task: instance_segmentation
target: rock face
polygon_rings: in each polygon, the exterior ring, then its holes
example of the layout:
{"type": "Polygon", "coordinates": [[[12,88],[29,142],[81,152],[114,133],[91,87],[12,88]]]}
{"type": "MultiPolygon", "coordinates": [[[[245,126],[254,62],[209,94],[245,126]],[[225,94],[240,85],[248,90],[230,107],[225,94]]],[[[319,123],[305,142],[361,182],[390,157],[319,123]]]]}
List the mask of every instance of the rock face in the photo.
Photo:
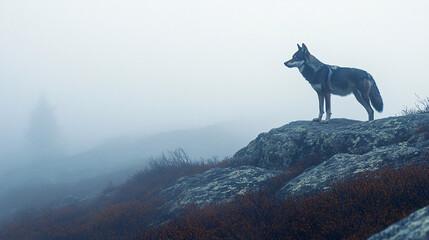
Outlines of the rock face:
{"type": "Polygon", "coordinates": [[[256,190],[261,187],[264,182],[279,173],[278,171],[251,166],[244,166],[236,168],[215,168],[201,174],[180,178],[175,185],[162,191],[163,198],[167,200],[165,206],[170,212],[178,209],[191,203],[196,204],[200,206],[204,206],[216,201],[229,201],[237,194],[243,194],[250,190],[256,190]]]}
{"type": "Polygon", "coordinates": [[[404,142],[378,148],[362,155],[356,154],[341,153],[337,154],[320,164],[311,168],[295,178],[289,181],[277,194],[278,197],[286,197],[290,194],[307,193],[319,190],[328,190],[331,184],[347,176],[349,178],[361,172],[370,171],[385,167],[395,167],[402,166],[423,161],[427,156],[427,149],[415,147],[408,143],[404,142]]]}
{"type": "Polygon", "coordinates": [[[413,213],[404,219],[394,224],[382,231],[370,237],[368,240],[379,240],[383,239],[398,240],[425,240],[429,239],[429,206],[428,206],[413,213]]]}
{"type": "Polygon", "coordinates": [[[316,122],[304,121],[297,121],[261,134],[246,147],[237,152],[233,158],[232,163],[238,165],[250,165],[272,169],[276,169],[288,167],[310,156],[316,156],[322,160],[326,160],[337,154],[350,154],[354,156],[365,154],[378,148],[389,146],[400,143],[405,142],[417,143],[422,141],[422,137],[415,133],[422,126],[429,125],[429,114],[420,114],[400,117],[392,117],[368,122],[364,122],[342,119],[333,119],[327,124],[321,124],[316,122]]]}

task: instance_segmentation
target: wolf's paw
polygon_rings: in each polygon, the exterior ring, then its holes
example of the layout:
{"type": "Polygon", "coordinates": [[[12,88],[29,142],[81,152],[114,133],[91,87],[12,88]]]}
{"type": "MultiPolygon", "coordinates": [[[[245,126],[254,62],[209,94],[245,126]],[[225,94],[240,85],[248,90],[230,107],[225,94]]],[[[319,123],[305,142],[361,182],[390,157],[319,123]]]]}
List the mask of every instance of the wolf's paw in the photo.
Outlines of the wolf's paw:
{"type": "Polygon", "coordinates": [[[322,120],[319,118],[315,118],[314,117],[313,122],[320,122],[322,120]]]}
{"type": "Polygon", "coordinates": [[[328,120],[321,120],[320,123],[325,124],[326,124],[330,121],[328,120]]]}

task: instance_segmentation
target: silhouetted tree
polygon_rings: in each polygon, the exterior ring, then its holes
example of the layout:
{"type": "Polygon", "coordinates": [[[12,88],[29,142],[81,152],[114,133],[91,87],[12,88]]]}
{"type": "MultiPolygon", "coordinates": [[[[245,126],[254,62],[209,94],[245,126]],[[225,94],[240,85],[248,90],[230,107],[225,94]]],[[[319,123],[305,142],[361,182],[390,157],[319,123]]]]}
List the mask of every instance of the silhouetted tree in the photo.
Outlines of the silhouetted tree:
{"type": "Polygon", "coordinates": [[[54,112],[54,108],[52,107],[44,96],[41,96],[37,104],[30,117],[29,125],[27,131],[27,135],[26,135],[29,146],[29,153],[31,156],[31,158],[40,163],[41,161],[45,162],[54,160],[60,158],[64,156],[64,152],[62,147],[60,143],[60,132],[54,112]]]}

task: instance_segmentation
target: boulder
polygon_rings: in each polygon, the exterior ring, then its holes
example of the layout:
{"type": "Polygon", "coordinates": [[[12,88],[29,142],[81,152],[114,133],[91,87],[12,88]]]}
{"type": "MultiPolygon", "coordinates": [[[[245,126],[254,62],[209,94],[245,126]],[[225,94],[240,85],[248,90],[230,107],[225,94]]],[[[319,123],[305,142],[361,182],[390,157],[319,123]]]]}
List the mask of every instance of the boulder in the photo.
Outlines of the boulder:
{"type": "Polygon", "coordinates": [[[398,222],[393,224],[384,230],[370,237],[368,240],[379,240],[383,239],[398,240],[425,240],[429,239],[429,206],[427,206],[411,214],[407,217],[398,222]]]}
{"type": "Polygon", "coordinates": [[[163,190],[161,194],[166,201],[164,207],[170,212],[183,208],[188,204],[196,204],[201,207],[214,202],[229,201],[237,194],[243,194],[250,190],[256,190],[263,186],[264,182],[279,173],[278,171],[251,166],[242,166],[235,168],[230,167],[226,168],[215,168],[200,174],[180,178],[174,185],[163,190]]]}
{"type": "Polygon", "coordinates": [[[317,122],[305,121],[300,121],[294,122],[261,134],[246,147],[238,151],[231,160],[231,164],[236,165],[249,165],[272,169],[283,169],[294,165],[311,156],[319,158],[321,162],[330,158],[337,154],[351,154],[342,156],[352,156],[363,155],[378,148],[389,146],[404,142],[408,142],[417,143],[422,141],[418,133],[419,129],[429,126],[429,114],[418,114],[409,116],[393,117],[365,122],[343,119],[333,119],[327,124],[322,124],[317,122]]]}
{"type": "Polygon", "coordinates": [[[346,177],[351,178],[361,172],[373,171],[385,167],[399,167],[422,162],[428,157],[428,148],[418,148],[407,142],[403,142],[378,148],[361,155],[357,154],[341,153],[337,154],[318,165],[313,167],[291,180],[277,192],[277,197],[284,198],[292,194],[299,194],[308,193],[316,191],[323,191],[329,189],[331,184],[346,177]]]}

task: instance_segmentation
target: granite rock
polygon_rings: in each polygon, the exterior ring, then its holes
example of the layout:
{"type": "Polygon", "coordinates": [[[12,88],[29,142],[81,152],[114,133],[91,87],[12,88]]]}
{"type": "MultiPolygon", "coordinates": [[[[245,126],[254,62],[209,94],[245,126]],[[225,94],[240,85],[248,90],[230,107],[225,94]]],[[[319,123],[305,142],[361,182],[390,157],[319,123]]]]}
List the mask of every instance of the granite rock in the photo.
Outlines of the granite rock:
{"type": "Polygon", "coordinates": [[[310,156],[315,156],[321,159],[321,161],[327,160],[337,154],[363,155],[378,148],[389,146],[405,142],[421,142],[422,135],[417,133],[420,127],[429,125],[429,114],[418,114],[409,116],[393,117],[365,122],[343,119],[333,119],[327,124],[322,124],[317,122],[305,121],[300,121],[294,122],[261,134],[246,147],[237,152],[230,162],[235,165],[250,165],[273,169],[282,169],[296,164],[310,156]]]}
{"type": "Polygon", "coordinates": [[[278,171],[251,166],[243,166],[235,168],[230,167],[226,168],[215,168],[207,171],[201,174],[194,175],[181,178],[172,186],[163,190],[162,195],[166,201],[164,206],[171,212],[180,209],[189,204],[196,204],[201,207],[214,202],[227,201],[232,200],[235,195],[244,193],[250,190],[256,190],[263,186],[264,182],[279,173],[278,171]]]}

